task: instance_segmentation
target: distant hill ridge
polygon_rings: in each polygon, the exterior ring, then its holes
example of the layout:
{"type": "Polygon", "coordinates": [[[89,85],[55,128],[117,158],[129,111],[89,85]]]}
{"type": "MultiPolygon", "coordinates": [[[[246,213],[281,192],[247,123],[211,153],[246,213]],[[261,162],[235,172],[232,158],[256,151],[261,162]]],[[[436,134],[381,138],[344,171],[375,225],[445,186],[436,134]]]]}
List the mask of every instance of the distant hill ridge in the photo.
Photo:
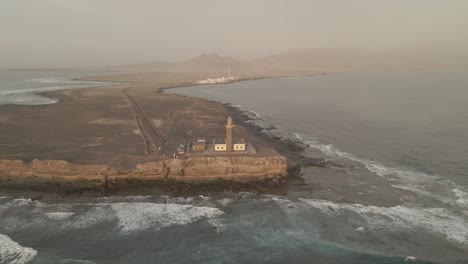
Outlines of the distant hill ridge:
{"type": "Polygon", "coordinates": [[[89,67],[84,69],[97,70],[105,70],[129,72],[201,72],[224,73],[229,68],[234,72],[265,71],[285,70],[292,71],[312,70],[337,71],[356,69],[422,68],[456,66],[468,66],[468,55],[462,54],[455,59],[452,59],[444,53],[434,53],[426,50],[412,51],[374,51],[361,49],[315,48],[313,49],[299,49],[249,60],[242,60],[227,56],[222,56],[216,53],[206,53],[190,59],[176,62],[164,62],[136,63],[104,67],[89,67]]]}

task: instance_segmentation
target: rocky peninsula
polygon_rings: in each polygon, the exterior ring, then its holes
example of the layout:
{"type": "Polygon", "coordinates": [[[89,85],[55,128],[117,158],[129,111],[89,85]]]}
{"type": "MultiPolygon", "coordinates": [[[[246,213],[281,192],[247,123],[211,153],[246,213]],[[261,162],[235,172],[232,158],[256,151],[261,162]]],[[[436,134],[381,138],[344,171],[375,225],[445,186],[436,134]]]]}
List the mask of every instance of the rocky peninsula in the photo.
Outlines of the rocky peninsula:
{"type": "MultiPolygon", "coordinates": [[[[40,95],[58,99],[60,103],[45,105],[29,106],[7,105],[0,106],[0,147],[0,187],[5,188],[78,188],[90,188],[107,189],[134,181],[157,182],[180,181],[187,182],[226,181],[247,182],[278,181],[287,175],[292,162],[278,152],[284,147],[258,134],[244,125],[238,112],[223,104],[206,100],[162,92],[173,87],[193,85],[198,81],[212,77],[221,78],[225,72],[213,70],[220,67],[212,67],[211,71],[193,72],[182,67],[163,71],[129,72],[82,78],[88,80],[120,83],[113,86],[49,92],[40,95]],[[225,117],[232,114],[239,125],[236,129],[236,135],[256,146],[256,155],[217,155],[213,156],[193,155],[177,155],[177,146],[197,137],[213,138],[223,136],[225,117]]],[[[238,71],[239,81],[261,78],[313,75],[319,72],[311,70],[248,70],[238,71]]]]}

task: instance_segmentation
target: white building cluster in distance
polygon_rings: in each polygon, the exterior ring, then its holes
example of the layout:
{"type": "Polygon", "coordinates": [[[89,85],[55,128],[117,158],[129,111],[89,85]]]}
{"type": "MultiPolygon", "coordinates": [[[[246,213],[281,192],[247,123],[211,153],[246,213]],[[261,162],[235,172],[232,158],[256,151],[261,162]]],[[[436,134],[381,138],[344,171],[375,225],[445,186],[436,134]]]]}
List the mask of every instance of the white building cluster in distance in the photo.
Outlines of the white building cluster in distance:
{"type": "Polygon", "coordinates": [[[227,83],[238,80],[240,79],[237,77],[232,77],[230,72],[230,68],[228,68],[228,77],[214,78],[210,78],[203,80],[199,80],[195,82],[198,84],[212,84],[227,83]]]}
{"type": "Polygon", "coordinates": [[[196,81],[197,84],[213,84],[226,83],[238,80],[240,79],[237,77],[222,77],[220,78],[210,78],[203,80],[196,81]]]}

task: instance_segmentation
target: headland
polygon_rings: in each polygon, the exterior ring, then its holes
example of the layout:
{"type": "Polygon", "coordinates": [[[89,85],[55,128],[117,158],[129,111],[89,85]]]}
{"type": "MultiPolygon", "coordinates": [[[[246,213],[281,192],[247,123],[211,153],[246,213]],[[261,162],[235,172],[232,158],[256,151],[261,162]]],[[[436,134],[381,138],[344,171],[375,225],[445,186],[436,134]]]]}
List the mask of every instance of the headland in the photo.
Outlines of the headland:
{"type": "MultiPolygon", "coordinates": [[[[295,163],[283,156],[286,146],[257,134],[254,129],[245,126],[240,112],[221,103],[162,92],[173,87],[196,85],[197,81],[212,78],[222,78],[225,73],[215,71],[191,72],[173,71],[162,71],[136,72],[82,78],[87,80],[116,82],[121,83],[114,86],[47,92],[40,95],[58,99],[60,103],[37,106],[6,105],[0,106],[0,136],[0,187],[16,189],[41,189],[70,190],[90,188],[108,190],[131,186],[136,182],[143,184],[166,184],[176,182],[236,182],[241,184],[255,182],[281,182],[295,163]],[[226,136],[226,118],[231,115],[237,125],[234,130],[235,136],[254,146],[255,152],[222,153],[214,151],[214,146],[206,146],[207,151],[199,153],[186,149],[185,153],[180,153],[180,145],[188,146],[199,137],[209,140],[226,136]]],[[[323,73],[315,70],[289,70],[261,71],[250,70],[238,72],[238,81],[289,76],[305,76],[323,73]]]]}

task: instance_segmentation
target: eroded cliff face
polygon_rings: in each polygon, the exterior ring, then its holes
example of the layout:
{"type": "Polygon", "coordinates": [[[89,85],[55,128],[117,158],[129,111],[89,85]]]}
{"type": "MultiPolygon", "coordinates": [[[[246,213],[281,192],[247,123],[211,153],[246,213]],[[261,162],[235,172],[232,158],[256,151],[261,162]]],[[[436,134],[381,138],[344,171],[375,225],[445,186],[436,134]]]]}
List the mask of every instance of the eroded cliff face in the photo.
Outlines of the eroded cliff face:
{"type": "Polygon", "coordinates": [[[42,175],[59,176],[67,177],[79,175],[98,175],[110,170],[106,165],[84,165],[71,163],[63,160],[40,160],[36,159],[29,162],[27,162],[20,160],[0,160],[0,176],[40,176],[42,175]]]}
{"type": "Polygon", "coordinates": [[[151,162],[137,165],[137,169],[140,173],[145,175],[150,174],[163,174],[165,177],[181,179],[187,178],[212,178],[217,177],[233,179],[239,177],[275,177],[287,175],[287,160],[284,156],[263,157],[236,156],[232,157],[192,157],[185,159],[170,159],[158,162],[151,162]]]}
{"type": "Polygon", "coordinates": [[[110,181],[130,179],[156,180],[161,179],[171,179],[185,181],[221,179],[247,181],[252,181],[279,177],[283,177],[287,175],[288,163],[286,158],[278,155],[269,157],[245,156],[217,157],[191,157],[184,159],[169,159],[143,163],[137,165],[135,169],[126,171],[119,171],[104,165],[87,165],[75,164],[61,160],[35,160],[28,162],[17,160],[0,160],[0,183],[18,180],[33,179],[47,180],[80,181],[99,181],[107,184],[110,181]]]}

